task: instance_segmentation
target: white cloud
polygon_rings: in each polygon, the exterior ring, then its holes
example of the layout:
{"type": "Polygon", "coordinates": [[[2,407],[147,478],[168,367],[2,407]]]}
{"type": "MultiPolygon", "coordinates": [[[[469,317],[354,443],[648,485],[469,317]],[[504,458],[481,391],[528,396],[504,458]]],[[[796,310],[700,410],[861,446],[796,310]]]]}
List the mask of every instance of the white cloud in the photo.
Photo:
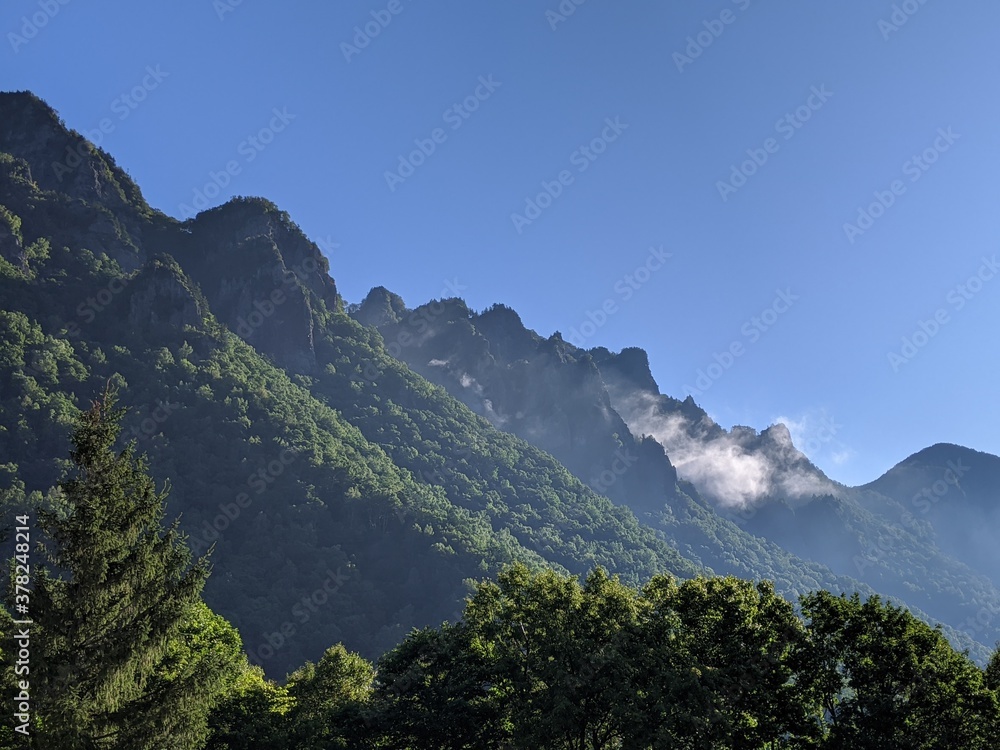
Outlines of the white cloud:
{"type": "Polygon", "coordinates": [[[850,458],[853,452],[836,437],[843,427],[830,417],[826,409],[818,408],[806,410],[798,417],[781,416],[775,417],[774,421],[785,424],[788,428],[792,438],[799,450],[815,462],[821,462],[825,457],[839,465],[850,458]]]}
{"type": "Polygon", "coordinates": [[[693,483],[699,491],[724,507],[743,508],[769,495],[781,495],[793,498],[835,491],[835,486],[808,466],[802,465],[803,456],[792,443],[796,435],[813,434],[804,430],[816,421],[779,419],[775,422],[786,422],[792,440],[780,429],[771,430],[771,449],[749,450],[743,446],[746,439],[756,437],[756,431],[736,430],[729,432],[715,428],[714,424],[694,424],[680,414],[661,414],[658,408],[658,399],[648,394],[630,397],[627,404],[615,404],[633,433],[652,436],[662,444],[681,478],[693,483]]]}

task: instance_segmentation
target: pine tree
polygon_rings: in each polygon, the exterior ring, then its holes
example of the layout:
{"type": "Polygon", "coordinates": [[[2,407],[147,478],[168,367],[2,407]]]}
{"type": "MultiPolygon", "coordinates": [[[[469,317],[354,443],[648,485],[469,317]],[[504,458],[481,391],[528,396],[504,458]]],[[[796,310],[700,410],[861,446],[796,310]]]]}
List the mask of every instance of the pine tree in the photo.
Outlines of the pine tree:
{"type": "Polygon", "coordinates": [[[75,476],[61,485],[63,499],[59,506],[39,513],[39,527],[49,541],[40,549],[49,567],[35,572],[32,611],[36,632],[32,671],[37,725],[33,737],[34,747],[51,749],[154,750],[194,748],[204,739],[204,703],[213,689],[201,664],[227,675],[239,651],[239,640],[230,625],[213,622],[199,597],[209,571],[206,557],[193,564],[175,521],[167,529],[162,526],[167,489],[157,492],[144,457],[136,458],[132,444],[115,453],[123,410],[115,408],[115,393],[109,389],[79,419],[72,439],[75,476]],[[198,642],[200,653],[193,653],[190,644],[198,642]]]}

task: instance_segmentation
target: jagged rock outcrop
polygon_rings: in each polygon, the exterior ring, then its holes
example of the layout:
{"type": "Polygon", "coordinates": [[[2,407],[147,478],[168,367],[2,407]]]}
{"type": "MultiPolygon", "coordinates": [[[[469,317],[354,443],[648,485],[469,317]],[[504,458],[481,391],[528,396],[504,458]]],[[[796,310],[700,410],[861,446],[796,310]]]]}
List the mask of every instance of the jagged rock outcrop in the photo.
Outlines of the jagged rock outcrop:
{"type": "Polygon", "coordinates": [[[68,128],[55,111],[39,98],[28,92],[0,93],[0,149],[27,162],[33,180],[41,190],[57,192],[89,203],[102,204],[117,214],[149,209],[138,187],[125,172],[118,167],[111,156],[93,145],[81,134],[68,128]]]}
{"type": "Polygon", "coordinates": [[[106,253],[128,271],[139,267],[146,259],[141,250],[143,225],[152,213],[132,179],[117,166],[110,155],[95,147],[80,134],[67,128],[51,108],[32,93],[0,93],[0,150],[11,157],[0,164],[0,202],[5,203],[25,220],[25,242],[31,242],[39,235],[33,235],[35,226],[45,226],[54,245],[82,245],[96,254],[106,253]],[[24,202],[24,190],[9,190],[11,181],[32,187],[30,202],[24,202]]]}
{"type": "Polygon", "coordinates": [[[613,381],[618,385],[643,392],[659,395],[659,388],[651,372],[647,353],[643,349],[636,347],[626,347],[616,354],[603,347],[599,347],[590,351],[601,371],[603,377],[608,381],[613,381]]]}
{"type": "Polygon", "coordinates": [[[169,259],[157,258],[134,274],[123,289],[129,324],[134,331],[144,331],[163,326],[178,328],[197,325],[203,320],[207,312],[204,302],[191,287],[191,283],[176,264],[169,259]]]}
{"type": "Polygon", "coordinates": [[[357,309],[352,311],[352,316],[363,325],[369,326],[380,327],[398,323],[406,312],[405,304],[401,297],[388,291],[385,287],[379,286],[372,289],[357,309]]]}
{"type": "Polygon", "coordinates": [[[200,215],[185,224],[189,233],[186,241],[171,251],[204,292],[216,317],[253,346],[293,370],[307,373],[316,365],[315,330],[322,312],[340,308],[341,303],[335,285],[328,273],[329,264],[316,245],[309,240],[286,214],[267,200],[241,197],[200,215]]]}
{"type": "MultiPolygon", "coordinates": [[[[498,426],[552,453],[578,477],[601,494],[641,512],[659,512],[675,497],[677,474],[662,446],[653,439],[636,437],[614,407],[594,356],[564,341],[558,333],[546,339],[525,327],[517,312],[504,305],[494,305],[480,313],[474,313],[460,300],[435,301],[409,311],[398,296],[378,287],[351,313],[361,322],[379,327],[390,352],[498,426]]],[[[637,349],[625,355],[646,364],[645,353],[637,349]]]]}

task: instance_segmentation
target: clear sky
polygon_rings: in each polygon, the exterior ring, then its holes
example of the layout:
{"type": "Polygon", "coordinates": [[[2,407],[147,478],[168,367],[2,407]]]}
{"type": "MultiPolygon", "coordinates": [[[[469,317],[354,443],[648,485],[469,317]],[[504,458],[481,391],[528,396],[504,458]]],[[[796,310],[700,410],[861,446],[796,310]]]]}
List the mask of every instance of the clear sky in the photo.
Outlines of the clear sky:
{"type": "Polygon", "coordinates": [[[1000,319],[1000,278],[991,261],[1000,252],[998,54],[999,4],[990,0],[935,0],[769,3],[758,0],[699,2],[528,0],[515,3],[445,0],[342,1],[178,0],[168,3],[66,0],[8,0],[0,13],[0,89],[34,91],[56,108],[71,128],[95,133],[158,209],[180,217],[200,191],[213,206],[233,195],[263,195],[277,202],[325,250],[343,297],[358,302],[374,285],[385,285],[414,306],[456,287],[475,310],[499,301],[514,307],[528,326],[547,336],[557,330],[587,346],[644,347],[662,391],[682,398],[689,390],[719,423],[764,427],[782,417],[822,470],[846,484],[866,483],[909,454],[936,442],[953,442],[1000,455],[996,320],[1000,319]]]}

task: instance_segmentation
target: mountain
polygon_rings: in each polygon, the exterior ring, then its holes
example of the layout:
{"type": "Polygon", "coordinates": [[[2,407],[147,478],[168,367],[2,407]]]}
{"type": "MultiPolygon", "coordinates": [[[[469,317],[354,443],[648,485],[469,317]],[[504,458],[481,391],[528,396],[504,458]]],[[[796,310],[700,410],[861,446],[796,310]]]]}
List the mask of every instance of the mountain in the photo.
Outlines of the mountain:
{"type": "Polygon", "coordinates": [[[2,351],[0,365],[0,450],[4,488],[28,494],[37,504],[64,472],[71,416],[111,379],[121,384],[130,414],[127,432],[149,456],[153,476],[172,485],[170,499],[197,554],[215,545],[206,601],[238,627],[252,657],[278,676],[339,640],[374,657],[412,628],[454,617],[474,580],[515,561],[582,574],[598,564],[637,583],[660,571],[689,577],[700,570],[634,517],[574,479],[553,457],[496,429],[386,354],[380,335],[346,316],[322,254],[283,213],[267,201],[241,198],[183,224],[148,208],[132,181],[103,153],[66,128],[51,109],[29,93],[0,95],[0,202],[4,239],[0,264],[2,351]],[[73,178],[52,166],[68,152],[83,155],[70,161],[73,178]]]}
{"type": "MultiPolygon", "coordinates": [[[[927,620],[943,622],[949,638],[982,660],[997,634],[992,623],[970,636],[959,631],[965,618],[1000,602],[993,585],[933,546],[928,532],[900,534],[900,548],[860,571],[778,529],[790,516],[824,510],[842,540],[865,540],[894,528],[876,502],[893,502],[876,489],[847,495],[795,449],[785,428],[722,430],[693,402],[660,394],[641,349],[587,351],[529,330],[514,311],[501,305],[476,313],[460,299],[438,300],[411,310],[389,290],[375,289],[358,306],[343,303],[326,258],[282,209],[261,198],[238,198],[181,223],[148,206],[135,182],[108,155],[65,126],[52,109],[28,92],[0,96],[0,491],[44,507],[65,470],[71,418],[111,381],[121,386],[129,436],[148,454],[151,475],[171,485],[170,502],[197,555],[214,549],[206,602],[238,627],[251,658],[278,677],[338,641],[373,658],[414,628],[456,618],[472,583],[514,562],[581,576],[598,565],[636,586],[660,572],[686,578],[708,571],[771,579],[788,598],[821,588],[893,595],[927,620]],[[764,472],[762,485],[747,485],[746,467],[764,472]],[[756,528],[770,507],[776,520],[756,528]]],[[[827,534],[816,526],[804,538],[827,534]]]]}
{"type": "MultiPolygon", "coordinates": [[[[889,485],[874,484],[851,489],[832,481],[795,448],[784,425],[774,425],[761,432],[742,427],[724,430],[692,402],[684,403],[643,388],[631,388],[619,377],[610,378],[612,400],[632,427],[657,437],[678,464],[681,475],[691,480],[725,514],[745,529],[805,559],[820,563],[837,573],[859,579],[881,593],[898,598],[954,626],[973,637],[991,643],[998,637],[995,600],[999,576],[991,540],[1000,529],[995,518],[982,515],[958,519],[941,512],[923,524],[915,523],[883,492],[889,485]],[[970,545],[973,528],[980,529],[981,541],[970,545]]],[[[961,456],[942,457],[933,449],[928,449],[935,458],[928,464],[932,476],[921,476],[912,488],[915,493],[941,479],[949,461],[957,462],[961,456]]],[[[989,507],[990,486],[999,488],[1000,474],[982,469],[977,490],[981,507],[989,507]]],[[[983,468],[987,454],[979,454],[974,465],[983,468]]]]}
{"type": "Polygon", "coordinates": [[[1000,580],[1000,551],[997,544],[997,531],[1000,527],[1000,457],[951,444],[937,444],[912,455],[863,488],[895,502],[884,506],[883,512],[896,519],[901,526],[909,528],[929,528],[935,542],[946,553],[987,574],[994,581],[1000,580]]]}
{"type": "Polygon", "coordinates": [[[774,579],[786,595],[796,590],[804,571],[870,588],[902,601],[987,643],[999,635],[994,619],[984,626],[981,612],[997,601],[996,577],[976,560],[939,546],[932,528],[901,524],[890,499],[873,487],[849,488],[832,481],[794,445],[787,427],[777,423],[760,432],[750,427],[721,428],[689,397],[682,401],[660,393],[643,350],[630,347],[617,354],[602,348],[583,350],[564,342],[558,332],[547,339],[526,328],[514,310],[499,304],[477,314],[455,300],[434,301],[409,310],[401,298],[378,287],[350,312],[360,321],[378,327],[393,354],[501,428],[551,452],[579,478],[661,530],[687,556],[721,573],[774,579]]]}

